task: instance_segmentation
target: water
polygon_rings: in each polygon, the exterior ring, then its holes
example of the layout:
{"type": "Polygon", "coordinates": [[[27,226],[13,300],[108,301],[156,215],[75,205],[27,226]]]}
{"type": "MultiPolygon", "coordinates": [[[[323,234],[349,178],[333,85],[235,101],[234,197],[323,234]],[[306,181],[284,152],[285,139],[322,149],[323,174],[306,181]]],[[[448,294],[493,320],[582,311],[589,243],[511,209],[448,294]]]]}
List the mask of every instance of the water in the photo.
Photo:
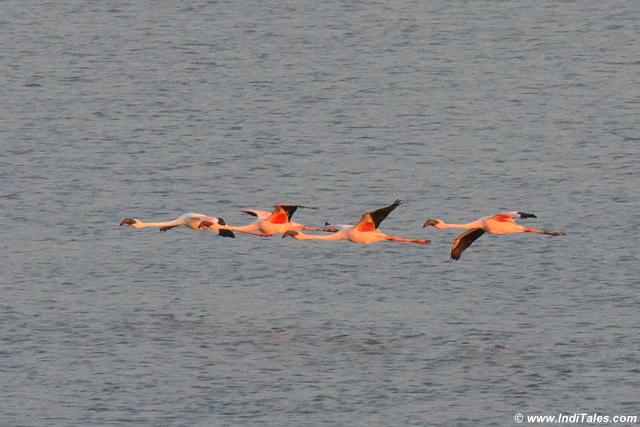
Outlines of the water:
{"type": "Polygon", "coordinates": [[[0,3],[2,98],[0,106],[1,293],[0,424],[7,425],[429,425],[512,425],[514,414],[598,413],[640,415],[638,234],[640,230],[638,146],[640,7],[636,2],[306,2],[5,2],[0,3]],[[269,209],[276,201],[319,206],[320,210],[298,210],[294,219],[310,225],[354,222],[362,212],[389,204],[398,197],[407,201],[382,224],[386,232],[433,239],[429,246],[308,242],[240,236],[234,241],[179,228],[166,233],[117,227],[124,216],[160,221],[190,211],[219,215],[233,225],[249,221],[240,209],[269,209]],[[457,263],[447,259],[454,232],[420,229],[427,217],[464,222],[505,209],[537,213],[530,226],[566,231],[566,239],[529,236],[482,237],[457,263]]]}

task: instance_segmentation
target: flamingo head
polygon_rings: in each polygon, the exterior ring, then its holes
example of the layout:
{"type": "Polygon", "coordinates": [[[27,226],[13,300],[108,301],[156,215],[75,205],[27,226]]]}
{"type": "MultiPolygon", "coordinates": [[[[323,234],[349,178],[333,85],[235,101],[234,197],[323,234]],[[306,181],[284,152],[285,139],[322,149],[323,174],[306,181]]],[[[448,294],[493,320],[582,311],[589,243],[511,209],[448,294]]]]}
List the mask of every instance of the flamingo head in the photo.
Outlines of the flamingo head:
{"type": "Polygon", "coordinates": [[[121,221],[120,226],[127,225],[137,228],[139,225],[140,221],[136,219],[130,218],[126,218],[121,221]]]}
{"type": "Polygon", "coordinates": [[[445,228],[444,223],[444,221],[437,219],[429,219],[423,224],[423,228],[425,228],[428,226],[432,226],[438,229],[443,229],[445,228]]]}
{"type": "Polygon", "coordinates": [[[209,228],[215,225],[214,223],[210,221],[204,220],[203,222],[202,220],[198,226],[198,229],[209,228]]]}
{"type": "Polygon", "coordinates": [[[289,237],[297,238],[295,237],[300,233],[297,231],[293,230],[289,230],[284,233],[282,238],[289,237]]]}

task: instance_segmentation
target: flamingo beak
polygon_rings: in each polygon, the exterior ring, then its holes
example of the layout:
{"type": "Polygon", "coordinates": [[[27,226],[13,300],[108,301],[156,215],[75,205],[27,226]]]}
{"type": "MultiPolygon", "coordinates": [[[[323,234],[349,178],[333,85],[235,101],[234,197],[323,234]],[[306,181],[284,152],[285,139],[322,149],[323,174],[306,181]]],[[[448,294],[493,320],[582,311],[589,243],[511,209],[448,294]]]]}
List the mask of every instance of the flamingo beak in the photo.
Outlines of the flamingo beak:
{"type": "Polygon", "coordinates": [[[426,228],[428,226],[436,226],[438,222],[437,220],[429,219],[423,224],[423,228],[426,228]]]}
{"type": "Polygon", "coordinates": [[[124,218],[119,225],[121,226],[126,225],[131,225],[135,224],[136,221],[134,219],[130,218],[124,218]]]}

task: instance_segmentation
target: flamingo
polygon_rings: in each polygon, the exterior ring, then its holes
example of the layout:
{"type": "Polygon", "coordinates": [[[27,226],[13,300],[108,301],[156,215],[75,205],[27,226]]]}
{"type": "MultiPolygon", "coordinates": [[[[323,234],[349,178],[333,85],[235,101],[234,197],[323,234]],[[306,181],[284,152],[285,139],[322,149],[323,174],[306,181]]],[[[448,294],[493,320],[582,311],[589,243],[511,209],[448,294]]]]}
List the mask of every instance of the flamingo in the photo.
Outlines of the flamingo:
{"type": "Polygon", "coordinates": [[[539,230],[531,228],[524,227],[516,223],[516,218],[537,218],[536,215],[519,211],[510,211],[496,214],[492,216],[480,218],[470,223],[464,224],[449,224],[439,219],[429,219],[424,223],[423,227],[432,226],[438,229],[465,229],[467,230],[456,238],[453,243],[451,253],[451,258],[455,260],[459,259],[464,250],[468,248],[471,244],[485,233],[501,235],[505,234],[522,233],[535,233],[553,236],[565,236],[565,232],[539,230]]]}
{"type": "Polygon", "coordinates": [[[283,238],[289,236],[297,240],[323,240],[327,241],[342,240],[346,240],[360,244],[367,244],[385,241],[403,243],[428,244],[431,240],[423,239],[411,239],[398,237],[382,233],[378,228],[381,222],[395,209],[402,203],[397,199],[394,203],[386,207],[382,208],[363,214],[358,223],[354,225],[338,225],[334,226],[326,225],[323,231],[333,231],[334,233],[330,235],[308,235],[295,230],[291,230],[284,233],[283,238]]]}
{"type": "MultiPolygon", "coordinates": [[[[299,205],[292,205],[276,204],[272,213],[260,210],[243,210],[242,212],[258,218],[254,223],[243,226],[232,226],[226,225],[220,228],[223,230],[227,230],[245,233],[263,237],[270,237],[275,234],[281,234],[291,230],[300,230],[325,231],[325,228],[315,228],[292,222],[291,218],[298,208],[303,208],[316,209],[316,208],[299,205]]],[[[208,221],[203,221],[198,228],[209,228],[210,225],[208,221]]]]}
{"type": "Polygon", "coordinates": [[[137,229],[153,227],[159,227],[163,232],[175,227],[184,226],[194,230],[198,230],[201,223],[206,221],[209,225],[207,228],[212,231],[218,231],[219,235],[221,236],[233,238],[235,237],[234,233],[220,227],[226,225],[225,221],[222,218],[209,216],[196,213],[186,213],[173,220],[162,222],[146,223],[138,219],[132,218],[126,218],[121,221],[120,226],[127,225],[137,229]]]}

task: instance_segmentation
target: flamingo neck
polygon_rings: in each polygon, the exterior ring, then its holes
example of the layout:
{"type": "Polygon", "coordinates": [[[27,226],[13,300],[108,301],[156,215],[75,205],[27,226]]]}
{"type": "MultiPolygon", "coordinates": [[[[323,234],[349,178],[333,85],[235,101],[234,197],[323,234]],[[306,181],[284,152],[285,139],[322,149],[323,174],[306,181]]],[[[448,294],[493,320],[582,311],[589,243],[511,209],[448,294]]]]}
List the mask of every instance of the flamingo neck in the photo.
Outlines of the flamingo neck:
{"type": "Polygon", "coordinates": [[[298,240],[323,240],[328,241],[345,240],[346,238],[343,233],[339,232],[328,235],[315,235],[305,234],[299,231],[295,237],[298,240]]]}
{"type": "Polygon", "coordinates": [[[259,229],[258,225],[255,223],[244,226],[233,226],[227,225],[223,226],[221,225],[218,227],[222,230],[227,230],[241,232],[254,231],[259,229]]]}
{"type": "Polygon", "coordinates": [[[136,228],[142,228],[159,227],[163,227],[181,225],[181,222],[176,220],[171,220],[173,221],[157,222],[151,222],[147,223],[140,221],[133,226],[136,228]]]}
{"type": "Polygon", "coordinates": [[[464,229],[479,228],[480,224],[479,226],[478,220],[473,222],[464,224],[451,224],[443,222],[442,223],[438,228],[447,229],[464,229]]]}

